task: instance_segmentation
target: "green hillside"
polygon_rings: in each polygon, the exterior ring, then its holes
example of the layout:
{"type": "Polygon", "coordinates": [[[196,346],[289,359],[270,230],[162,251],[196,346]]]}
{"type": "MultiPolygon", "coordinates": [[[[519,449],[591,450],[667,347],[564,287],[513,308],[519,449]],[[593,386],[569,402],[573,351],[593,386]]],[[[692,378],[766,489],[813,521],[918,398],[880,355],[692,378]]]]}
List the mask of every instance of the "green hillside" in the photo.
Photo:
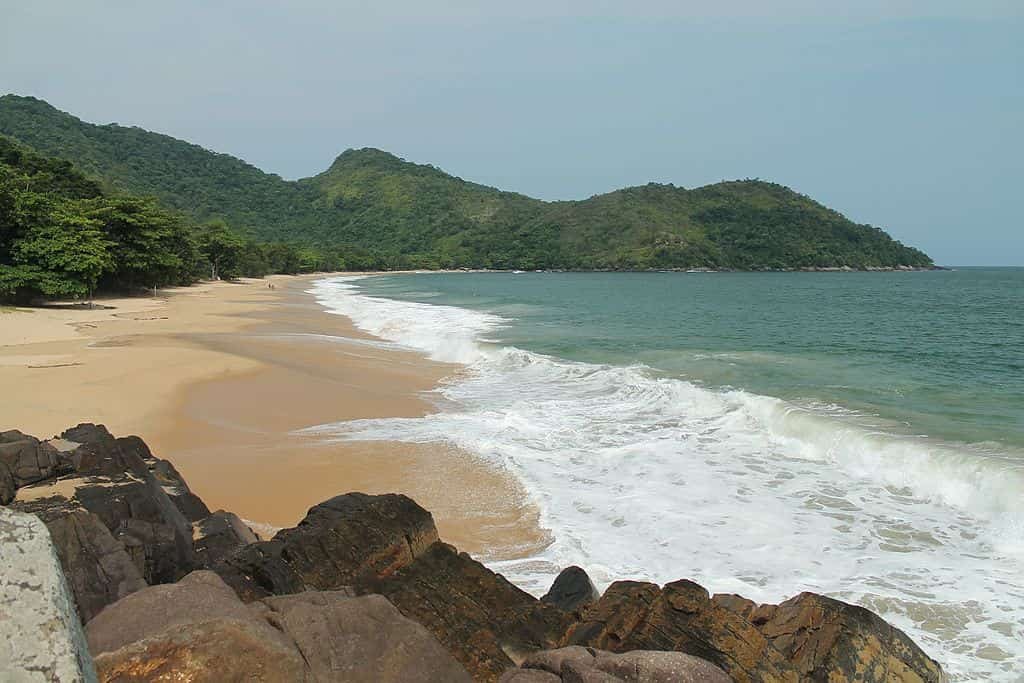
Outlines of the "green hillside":
{"type": "Polygon", "coordinates": [[[468,182],[430,166],[414,164],[377,149],[346,150],[323,174],[291,183],[239,160],[163,135],[113,124],[102,126],[86,123],[35,98],[0,96],[0,131],[43,153],[67,159],[110,191],[151,195],[200,222],[218,218],[257,239],[309,245],[334,253],[350,267],[447,267],[629,269],[713,267],[743,269],[821,267],[931,266],[926,254],[895,241],[878,228],[853,223],[841,215],[783,186],[751,180],[724,182],[690,190],[663,184],[628,188],[581,201],[546,202],[468,182]]]}

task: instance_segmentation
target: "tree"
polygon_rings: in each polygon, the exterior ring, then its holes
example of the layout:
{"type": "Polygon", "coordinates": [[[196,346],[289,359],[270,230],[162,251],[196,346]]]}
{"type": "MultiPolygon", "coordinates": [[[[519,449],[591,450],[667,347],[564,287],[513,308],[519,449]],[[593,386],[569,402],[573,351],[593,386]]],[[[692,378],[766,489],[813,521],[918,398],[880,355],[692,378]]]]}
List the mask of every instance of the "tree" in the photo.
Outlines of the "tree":
{"type": "Polygon", "coordinates": [[[222,276],[233,277],[240,257],[245,244],[244,240],[230,229],[224,221],[215,221],[205,225],[199,232],[198,239],[200,252],[205,256],[210,266],[211,279],[217,280],[222,276]]]}
{"type": "Polygon", "coordinates": [[[45,221],[29,229],[26,235],[15,243],[12,251],[15,264],[14,274],[19,277],[23,287],[29,285],[48,296],[87,296],[91,308],[97,283],[101,275],[113,269],[115,261],[110,251],[112,244],[101,231],[99,222],[88,218],[72,202],[55,208],[45,221]]]}
{"type": "Polygon", "coordinates": [[[131,289],[140,285],[153,289],[187,279],[194,257],[190,258],[194,249],[191,234],[181,215],[161,209],[153,199],[119,197],[91,202],[87,214],[90,218],[100,222],[105,233],[112,243],[112,253],[116,265],[111,275],[116,286],[131,289]]]}

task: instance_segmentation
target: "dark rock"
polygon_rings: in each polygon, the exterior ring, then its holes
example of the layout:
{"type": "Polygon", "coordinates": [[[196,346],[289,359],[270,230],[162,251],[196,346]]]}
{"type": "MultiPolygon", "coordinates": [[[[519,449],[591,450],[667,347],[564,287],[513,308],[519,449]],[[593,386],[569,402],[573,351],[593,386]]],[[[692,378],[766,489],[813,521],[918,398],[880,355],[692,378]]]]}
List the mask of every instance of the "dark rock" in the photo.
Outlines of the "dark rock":
{"type": "Polygon", "coordinates": [[[940,665],[930,658],[904,633],[867,609],[812,593],[803,593],[773,608],[771,619],[759,627],[761,631],[779,651],[792,661],[803,678],[813,681],[879,683],[886,681],[934,683],[945,680],[940,665]]]}
{"type": "Polygon", "coordinates": [[[257,542],[243,547],[227,558],[214,563],[210,568],[218,574],[236,593],[244,602],[250,602],[273,595],[283,595],[297,593],[308,589],[300,576],[293,570],[284,557],[285,545],[281,542],[272,540],[264,542],[257,542]]]}
{"type": "Polygon", "coordinates": [[[739,683],[785,681],[795,683],[798,679],[796,669],[753,625],[737,614],[711,601],[707,591],[693,582],[679,581],[661,588],[653,584],[634,582],[618,582],[609,587],[601,599],[587,610],[582,621],[569,631],[563,643],[588,646],[618,652],[637,650],[679,651],[706,660],[719,667],[739,683]]]}
{"type": "MultiPolygon", "coordinates": [[[[37,442],[31,437],[19,438],[4,445],[21,444],[22,451],[18,456],[22,471],[28,473],[25,453],[34,448],[37,474],[49,473],[47,479],[20,486],[10,504],[14,509],[37,514],[48,524],[58,546],[59,554],[85,620],[105,605],[140,587],[138,579],[150,584],[172,582],[197,567],[191,527],[152,472],[144,457],[152,457],[139,438],[115,439],[102,425],[80,424],[50,442],[37,442]],[[112,575],[103,565],[95,566],[100,559],[118,565],[112,575]],[[126,556],[135,566],[135,572],[128,572],[121,564],[126,556]],[[107,528],[106,536],[94,528],[97,521],[107,528]]],[[[21,434],[6,432],[8,439],[21,434]]]]}
{"type": "Polygon", "coordinates": [[[432,516],[408,497],[395,494],[375,496],[349,492],[313,507],[297,527],[278,532],[271,541],[256,543],[215,566],[215,570],[245,599],[298,592],[302,590],[331,590],[387,576],[411,563],[438,539],[432,516]]]}
{"type": "Polygon", "coordinates": [[[86,622],[107,605],[146,586],[146,582],[121,543],[116,540],[97,516],[82,509],[48,509],[39,511],[39,515],[48,528],[81,619],[86,622]]]}
{"type": "Polygon", "coordinates": [[[257,542],[258,538],[252,530],[247,526],[233,513],[220,510],[193,524],[194,547],[199,564],[204,567],[210,567],[225,558],[235,553],[244,546],[257,542]]]}
{"type": "Polygon", "coordinates": [[[531,652],[552,647],[573,620],[572,616],[552,605],[540,602],[468,556],[443,543],[436,543],[413,563],[383,578],[355,583],[355,588],[363,593],[378,593],[385,596],[406,616],[424,625],[469,671],[477,681],[492,681],[531,652]]]}
{"type": "Polygon", "coordinates": [[[600,598],[600,594],[585,571],[577,566],[571,566],[561,571],[548,592],[540,599],[544,602],[552,604],[568,612],[576,612],[591,604],[600,598]]]}
{"type": "Polygon", "coordinates": [[[13,475],[8,464],[4,461],[0,460],[0,505],[7,505],[14,499],[18,487],[13,475]]]}
{"type": "Polygon", "coordinates": [[[183,477],[169,461],[156,458],[142,439],[137,436],[128,436],[115,439],[114,447],[124,462],[143,463],[147,471],[159,485],[189,523],[197,521],[211,515],[210,511],[200,498],[191,492],[183,477]]]}
{"type": "Polygon", "coordinates": [[[471,679],[465,670],[423,626],[402,616],[383,596],[375,595],[353,598],[342,592],[310,592],[302,594],[268,598],[261,602],[269,608],[266,618],[294,641],[309,669],[311,680],[324,681],[427,683],[434,682],[469,683],[471,679]]]}
{"type": "Polygon", "coordinates": [[[63,473],[72,471],[71,465],[53,446],[13,429],[0,434],[0,461],[10,474],[15,488],[56,477],[63,473]]]}

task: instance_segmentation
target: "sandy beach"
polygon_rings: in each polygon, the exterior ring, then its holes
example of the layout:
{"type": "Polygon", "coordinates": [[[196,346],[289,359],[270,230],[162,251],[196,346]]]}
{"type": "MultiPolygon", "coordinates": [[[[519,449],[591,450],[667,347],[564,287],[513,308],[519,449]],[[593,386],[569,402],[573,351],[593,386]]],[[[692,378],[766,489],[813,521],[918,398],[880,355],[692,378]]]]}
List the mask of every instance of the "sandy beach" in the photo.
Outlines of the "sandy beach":
{"type": "Polygon", "coordinates": [[[406,493],[433,512],[443,539],[484,559],[502,559],[530,553],[548,542],[533,508],[515,478],[447,446],[382,443],[326,443],[317,437],[293,433],[305,427],[348,419],[419,416],[436,409],[429,391],[457,369],[410,353],[365,344],[368,337],[343,317],[326,313],[305,291],[315,276],[274,276],[266,279],[208,283],[161,291],[158,296],[101,300],[93,310],[77,306],[0,310],[0,429],[16,428],[45,438],[81,421],[103,423],[116,435],[139,434],[159,457],[170,459],[209,506],[237,512],[263,534],[299,521],[311,505],[347,491],[406,493]]]}

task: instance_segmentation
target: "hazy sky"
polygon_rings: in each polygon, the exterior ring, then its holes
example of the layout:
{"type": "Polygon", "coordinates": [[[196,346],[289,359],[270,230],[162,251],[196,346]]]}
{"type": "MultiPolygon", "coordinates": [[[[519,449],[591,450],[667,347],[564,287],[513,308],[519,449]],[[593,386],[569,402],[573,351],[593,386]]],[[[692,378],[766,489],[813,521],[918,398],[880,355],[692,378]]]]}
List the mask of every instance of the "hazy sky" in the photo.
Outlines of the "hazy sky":
{"type": "Polygon", "coordinates": [[[547,199],[572,199],[653,180],[692,187],[726,179],[756,177],[784,183],[860,221],[876,224],[946,264],[1024,264],[1024,1],[846,0],[604,2],[600,0],[471,2],[297,0],[275,3],[218,0],[169,2],[0,0],[0,91],[35,95],[90,122],[143,126],[241,157],[265,170],[293,179],[318,173],[347,147],[377,146],[416,162],[431,163],[461,177],[547,199]]]}

